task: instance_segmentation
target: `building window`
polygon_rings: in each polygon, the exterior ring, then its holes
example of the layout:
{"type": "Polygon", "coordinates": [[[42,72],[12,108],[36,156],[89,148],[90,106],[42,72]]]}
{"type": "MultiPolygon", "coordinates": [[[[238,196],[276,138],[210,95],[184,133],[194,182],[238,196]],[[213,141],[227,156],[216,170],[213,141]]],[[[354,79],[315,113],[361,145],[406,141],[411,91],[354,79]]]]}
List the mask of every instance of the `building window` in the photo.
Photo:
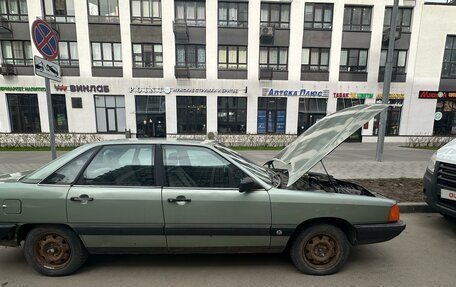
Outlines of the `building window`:
{"type": "Polygon", "coordinates": [[[118,0],[88,0],[89,22],[102,23],[119,23],[119,17],[118,0]]]}
{"type": "Polygon", "coordinates": [[[41,132],[40,119],[39,109],[38,104],[38,99],[36,94],[7,94],[7,99],[8,103],[10,120],[11,126],[11,132],[16,133],[37,133],[41,132]]]}
{"type": "Polygon", "coordinates": [[[447,36],[444,55],[442,70],[442,74],[441,77],[444,78],[456,78],[456,36],[452,35],[454,36],[447,36]]]}
{"type": "Polygon", "coordinates": [[[55,60],[59,63],[58,64],[64,67],[75,67],[79,66],[78,50],[77,43],[78,42],[65,42],[59,41],[59,55],[57,59],[55,60]]]}
{"type": "Polygon", "coordinates": [[[137,133],[137,137],[143,138],[156,137],[166,137],[166,113],[165,96],[136,96],[136,115],[137,133]]]}
{"type": "Polygon", "coordinates": [[[239,27],[248,28],[248,3],[236,2],[221,2],[221,0],[218,4],[218,8],[219,14],[218,13],[219,21],[219,27],[239,27]]]}
{"type": "Polygon", "coordinates": [[[131,23],[149,24],[156,23],[161,23],[161,0],[131,0],[131,23]]]}
{"type": "Polygon", "coordinates": [[[189,26],[205,26],[206,22],[205,21],[205,1],[175,1],[175,21],[178,23],[184,23],[189,26]]]}
{"type": "Polygon", "coordinates": [[[107,96],[95,95],[96,119],[97,131],[103,133],[117,133],[124,132],[126,128],[126,124],[125,103],[124,96],[107,96]]]}
{"type": "Polygon", "coordinates": [[[68,131],[68,126],[67,113],[65,95],[52,95],[51,99],[52,99],[53,114],[54,122],[54,129],[56,133],[67,133],[68,131]]]}
{"type": "Polygon", "coordinates": [[[305,6],[304,24],[304,28],[309,29],[321,29],[328,30],[332,29],[333,8],[333,4],[325,3],[306,3],[305,6]]]}
{"type": "Polygon", "coordinates": [[[260,26],[272,26],[278,28],[289,29],[290,21],[290,4],[263,3],[261,3],[260,26]]]}
{"type": "Polygon", "coordinates": [[[246,130],[247,101],[247,97],[218,97],[218,132],[222,134],[228,134],[232,133],[239,134],[245,134],[246,130]]]}
{"type": "Polygon", "coordinates": [[[71,104],[73,109],[82,109],[83,105],[82,104],[82,98],[80,97],[71,97],[71,104]]]}
{"type": "Polygon", "coordinates": [[[367,72],[367,65],[368,49],[342,49],[341,53],[340,70],[347,72],[367,72]]]}
{"type": "MultiPolygon", "coordinates": [[[[408,50],[394,50],[393,57],[393,74],[406,74],[407,51],[408,50]]],[[[387,59],[387,50],[385,49],[381,51],[380,60],[380,73],[384,73],[387,59]]]]}
{"type": "Polygon", "coordinates": [[[285,134],[286,116],[286,112],[287,98],[269,97],[262,97],[258,99],[258,109],[257,128],[257,132],[260,134],[270,133],[271,134],[285,134]]]}
{"type": "Polygon", "coordinates": [[[92,66],[97,67],[122,67],[122,58],[121,43],[106,43],[92,42],[92,66]]]}
{"type": "Polygon", "coordinates": [[[302,48],[302,61],[301,70],[308,72],[308,71],[312,72],[316,71],[317,72],[329,72],[329,48],[302,48]]]}
{"type": "MultiPolygon", "coordinates": [[[[412,8],[399,8],[397,18],[397,30],[403,32],[411,32],[411,30],[412,8]]],[[[384,31],[389,29],[391,25],[392,8],[388,6],[385,10],[384,23],[384,31]]]]}
{"type": "Polygon", "coordinates": [[[28,21],[28,15],[27,0],[0,0],[0,17],[4,19],[8,19],[10,21],[17,21],[24,22],[28,21]]]}
{"type": "Polygon", "coordinates": [[[288,47],[260,47],[260,69],[267,69],[280,70],[287,71],[288,53],[288,47]]]}
{"type": "Polygon", "coordinates": [[[237,70],[241,69],[243,70],[247,69],[247,46],[219,46],[218,59],[218,63],[219,69],[233,69],[237,70]]]}
{"type": "Polygon", "coordinates": [[[75,15],[74,0],[44,0],[45,18],[51,20],[58,22],[75,22],[75,15]]]}
{"type": "Polygon", "coordinates": [[[437,99],[436,110],[436,114],[441,112],[441,117],[435,117],[434,121],[433,134],[436,135],[456,135],[456,101],[450,100],[437,99]]]}
{"type": "Polygon", "coordinates": [[[344,20],[343,27],[344,31],[370,31],[371,27],[371,23],[372,7],[360,6],[346,6],[344,10],[344,20]]]}
{"type": "Polygon", "coordinates": [[[206,96],[177,96],[177,132],[181,133],[206,134],[206,96]]]}
{"type": "MultiPolygon", "coordinates": [[[[389,99],[388,104],[389,104],[387,113],[386,132],[386,136],[395,136],[399,135],[399,129],[400,125],[401,113],[403,103],[403,99],[389,99]]],[[[373,135],[378,135],[379,125],[380,119],[380,115],[377,115],[374,119],[373,131],[373,135]]],[[[383,100],[377,100],[376,103],[381,104],[383,100]]]]}
{"type": "MultiPolygon", "coordinates": [[[[339,111],[343,109],[358,105],[364,104],[365,100],[366,99],[356,99],[338,98],[337,101],[337,106],[336,110],[339,111]]],[[[348,138],[347,138],[346,142],[362,142],[362,129],[360,128],[348,138]]]]}
{"type": "Polygon", "coordinates": [[[204,45],[176,45],[176,63],[177,67],[184,67],[191,68],[206,69],[206,54],[204,45]]]}
{"type": "Polygon", "coordinates": [[[324,117],[326,116],[327,104],[327,98],[300,98],[299,101],[298,127],[298,134],[302,133],[324,117]]]}
{"type": "Polygon", "coordinates": [[[33,58],[31,46],[31,41],[1,41],[1,58],[3,63],[13,64],[20,66],[29,66],[33,65],[33,58]]]}
{"type": "Polygon", "coordinates": [[[138,68],[159,68],[163,67],[163,53],[161,44],[133,44],[133,67],[138,68]]]}

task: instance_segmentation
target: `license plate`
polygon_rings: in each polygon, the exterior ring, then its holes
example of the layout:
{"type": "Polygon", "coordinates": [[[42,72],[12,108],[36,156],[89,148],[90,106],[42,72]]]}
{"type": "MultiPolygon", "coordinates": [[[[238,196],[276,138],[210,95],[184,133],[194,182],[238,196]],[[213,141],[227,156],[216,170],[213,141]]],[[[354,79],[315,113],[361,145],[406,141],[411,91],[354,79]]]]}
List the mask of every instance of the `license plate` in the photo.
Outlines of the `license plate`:
{"type": "Polygon", "coordinates": [[[441,198],[448,199],[448,200],[452,200],[456,201],[456,191],[447,190],[445,189],[441,189],[441,198]]]}

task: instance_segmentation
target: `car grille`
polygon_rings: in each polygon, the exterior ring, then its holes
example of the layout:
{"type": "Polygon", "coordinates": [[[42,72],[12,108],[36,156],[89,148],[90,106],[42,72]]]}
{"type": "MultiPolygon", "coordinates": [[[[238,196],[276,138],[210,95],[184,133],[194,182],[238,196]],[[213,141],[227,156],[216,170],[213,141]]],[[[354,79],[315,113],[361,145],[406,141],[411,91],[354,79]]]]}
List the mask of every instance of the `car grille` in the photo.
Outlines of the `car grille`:
{"type": "MultiPolygon", "coordinates": [[[[452,164],[439,162],[438,166],[437,179],[437,184],[441,187],[445,188],[456,189],[456,164],[452,164]]],[[[456,201],[451,200],[443,199],[439,197],[439,202],[447,207],[456,208],[456,201]]]]}

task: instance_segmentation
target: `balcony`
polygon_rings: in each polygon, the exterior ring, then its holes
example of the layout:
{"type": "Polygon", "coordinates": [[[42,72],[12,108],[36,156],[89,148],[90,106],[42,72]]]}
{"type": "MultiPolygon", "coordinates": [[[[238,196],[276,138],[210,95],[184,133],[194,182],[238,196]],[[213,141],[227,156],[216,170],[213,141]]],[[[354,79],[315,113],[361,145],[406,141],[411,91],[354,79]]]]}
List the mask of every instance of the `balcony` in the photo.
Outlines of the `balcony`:
{"type": "Polygon", "coordinates": [[[177,20],[173,21],[173,33],[174,31],[176,41],[182,43],[188,43],[189,39],[189,32],[188,27],[186,22],[182,20],[177,20]]]}
{"type": "Polygon", "coordinates": [[[189,68],[187,67],[181,67],[175,66],[175,77],[178,78],[188,78],[190,77],[189,68]]]}
{"type": "Polygon", "coordinates": [[[0,35],[7,34],[12,34],[12,27],[10,21],[5,17],[1,17],[0,20],[0,35]]]}
{"type": "Polygon", "coordinates": [[[3,63],[1,66],[0,71],[1,75],[6,76],[10,76],[17,75],[17,71],[14,65],[9,63],[3,63]]]}
{"type": "Polygon", "coordinates": [[[273,76],[273,69],[271,68],[260,68],[259,73],[259,80],[272,80],[273,76]]]}

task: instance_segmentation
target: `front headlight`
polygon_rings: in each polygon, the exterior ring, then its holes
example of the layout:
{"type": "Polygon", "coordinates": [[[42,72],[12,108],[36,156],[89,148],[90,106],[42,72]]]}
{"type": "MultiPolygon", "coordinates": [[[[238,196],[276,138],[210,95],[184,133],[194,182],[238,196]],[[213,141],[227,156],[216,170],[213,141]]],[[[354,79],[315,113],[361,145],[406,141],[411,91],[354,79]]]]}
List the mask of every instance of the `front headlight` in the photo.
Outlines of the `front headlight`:
{"type": "Polygon", "coordinates": [[[436,160],[437,152],[436,152],[432,155],[427,167],[428,170],[433,173],[434,171],[435,166],[436,162],[436,160]]]}

